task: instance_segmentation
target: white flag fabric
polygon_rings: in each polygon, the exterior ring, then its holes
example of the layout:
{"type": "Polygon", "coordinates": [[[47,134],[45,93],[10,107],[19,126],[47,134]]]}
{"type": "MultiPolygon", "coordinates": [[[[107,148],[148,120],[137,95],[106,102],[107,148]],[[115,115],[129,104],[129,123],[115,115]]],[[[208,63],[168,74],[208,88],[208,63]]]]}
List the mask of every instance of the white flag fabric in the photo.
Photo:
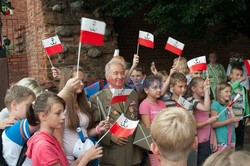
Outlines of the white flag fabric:
{"type": "Polygon", "coordinates": [[[63,52],[63,48],[58,36],[56,36],[42,40],[43,45],[47,54],[50,56],[50,55],[58,53],[63,52]]]}
{"type": "Polygon", "coordinates": [[[180,96],[178,100],[177,107],[181,107],[187,110],[190,110],[192,108],[192,104],[184,98],[181,96],[180,96]]]}
{"type": "Polygon", "coordinates": [[[181,56],[182,52],[184,48],[185,44],[184,44],[180,42],[175,39],[174,39],[171,37],[169,37],[165,47],[165,49],[178,55],[181,56]]]}
{"type": "Polygon", "coordinates": [[[140,29],[139,34],[138,43],[141,45],[146,46],[144,47],[154,48],[154,35],[148,32],[142,31],[140,29]]]}
{"type": "Polygon", "coordinates": [[[199,56],[201,57],[197,57],[188,61],[187,64],[191,72],[198,71],[200,71],[207,70],[206,57],[204,56],[199,56]]]}

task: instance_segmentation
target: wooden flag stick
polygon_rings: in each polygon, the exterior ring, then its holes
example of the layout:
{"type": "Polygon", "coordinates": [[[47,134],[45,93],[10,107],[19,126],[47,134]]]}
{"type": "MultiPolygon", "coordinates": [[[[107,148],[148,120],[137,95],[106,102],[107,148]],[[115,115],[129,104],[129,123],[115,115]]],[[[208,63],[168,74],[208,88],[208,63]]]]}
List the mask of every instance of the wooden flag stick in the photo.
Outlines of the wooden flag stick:
{"type": "Polygon", "coordinates": [[[79,66],[80,58],[81,46],[81,42],[79,42],[78,56],[77,65],[77,77],[79,77],[79,66]]]}
{"type": "Polygon", "coordinates": [[[137,56],[139,52],[139,42],[137,45],[137,56]]]}
{"type": "Polygon", "coordinates": [[[52,67],[54,67],[51,60],[49,55],[47,55],[50,63],[52,67]]]}
{"type": "MultiPolygon", "coordinates": [[[[209,75],[208,70],[206,70],[206,74],[208,79],[209,79],[209,75]]],[[[208,92],[210,96],[211,91],[210,93],[210,86],[208,92]]]]}
{"type": "Polygon", "coordinates": [[[107,135],[110,130],[108,130],[96,143],[94,144],[98,145],[101,140],[107,135]]]}

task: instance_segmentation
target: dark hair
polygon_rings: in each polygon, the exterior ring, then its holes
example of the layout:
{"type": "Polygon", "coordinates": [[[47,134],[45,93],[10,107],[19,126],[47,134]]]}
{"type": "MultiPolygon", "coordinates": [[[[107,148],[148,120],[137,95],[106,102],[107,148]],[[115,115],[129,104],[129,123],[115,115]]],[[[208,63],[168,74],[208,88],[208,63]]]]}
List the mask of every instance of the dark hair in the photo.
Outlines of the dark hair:
{"type": "Polygon", "coordinates": [[[153,83],[157,80],[161,83],[162,82],[162,78],[156,75],[150,75],[146,77],[143,84],[143,87],[147,89],[151,86],[152,86],[153,83]]]}
{"type": "Polygon", "coordinates": [[[29,124],[33,126],[35,126],[40,122],[39,117],[39,113],[44,112],[47,114],[51,111],[51,108],[53,104],[58,103],[62,104],[65,109],[65,101],[60,97],[53,93],[49,92],[43,92],[42,94],[38,96],[35,102],[35,104],[30,106],[29,109],[26,114],[27,119],[29,124]]]}
{"type": "Polygon", "coordinates": [[[232,75],[233,70],[238,70],[243,72],[243,68],[238,66],[233,66],[230,72],[232,75]]]}
{"type": "Polygon", "coordinates": [[[146,74],[145,70],[142,66],[138,66],[134,68],[135,71],[139,71],[140,72],[144,75],[146,74]]]}
{"type": "Polygon", "coordinates": [[[197,85],[200,81],[204,81],[204,79],[200,77],[194,77],[190,82],[188,85],[186,95],[186,97],[190,97],[194,95],[193,94],[192,87],[196,87],[197,85]]]}

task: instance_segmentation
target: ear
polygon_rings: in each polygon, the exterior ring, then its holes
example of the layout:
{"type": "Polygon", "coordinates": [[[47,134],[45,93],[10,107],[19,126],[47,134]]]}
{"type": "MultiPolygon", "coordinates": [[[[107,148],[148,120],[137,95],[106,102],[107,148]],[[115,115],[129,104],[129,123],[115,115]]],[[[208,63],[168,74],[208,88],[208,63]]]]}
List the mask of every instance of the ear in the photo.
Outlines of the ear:
{"type": "Polygon", "coordinates": [[[39,115],[40,122],[41,121],[45,121],[47,116],[46,115],[44,112],[40,112],[39,115]]]}
{"type": "Polygon", "coordinates": [[[146,88],[144,88],[145,93],[148,94],[148,89],[146,88]]]}
{"type": "Polygon", "coordinates": [[[152,152],[156,155],[160,155],[160,152],[156,144],[154,143],[155,142],[151,143],[151,148],[152,152]]]}
{"type": "Polygon", "coordinates": [[[10,108],[15,111],[17,106],[17,102],[14,100],[13,100],[10,105],[10,108]]]}
{"type": "Polygon", "coordinates": [[[195,91],[195,87],[193,85],[191,88],[192,91],[195,91]]]}

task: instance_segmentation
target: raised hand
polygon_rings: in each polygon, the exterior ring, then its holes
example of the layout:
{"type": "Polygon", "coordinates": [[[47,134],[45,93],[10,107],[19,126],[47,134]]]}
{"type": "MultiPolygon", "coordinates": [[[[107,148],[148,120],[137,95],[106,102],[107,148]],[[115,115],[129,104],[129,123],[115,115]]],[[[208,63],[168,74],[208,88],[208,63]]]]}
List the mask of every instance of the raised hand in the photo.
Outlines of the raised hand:
{"type": "Polygon", "coordinates": [[[53,76],[55,80],[60,80],[61,78],[61,71],[57,68],[53,66],[51,69],[52,73],[53,76]]]}

